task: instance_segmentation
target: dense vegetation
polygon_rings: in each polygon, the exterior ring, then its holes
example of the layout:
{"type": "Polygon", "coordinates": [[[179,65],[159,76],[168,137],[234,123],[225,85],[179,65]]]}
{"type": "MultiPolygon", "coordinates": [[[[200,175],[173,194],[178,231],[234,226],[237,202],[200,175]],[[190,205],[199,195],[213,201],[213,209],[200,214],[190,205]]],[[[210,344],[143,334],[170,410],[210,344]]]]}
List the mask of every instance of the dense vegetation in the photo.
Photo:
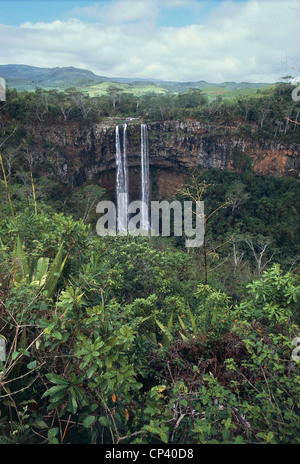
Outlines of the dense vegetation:
{"type": "MultiPolygon", "coordinates": [[[[290,102],[290,86],[277,87],[276,93],[259,100],[207,103],[199,91],[163,98],[154,96],[126,103],[127,99],[91,99],[72,90],[65,93],[37,91],[32,93],[8,91],[8,104],[1,107],[1,142],[4,155],[1,159],[0,322],[0,341],[6,341],[6,361],[0,363],[0,443],[167,443],[171,444],[234,443],[299,443],[300,388],[297,340],[300,321],[299,308],[300,284],[297,269],[299,258],[298,182],[294,179],[256,178],[245,161],[239,174],[222,172],[216,169],[203,172],[200,167],[177,197],[181,200],[201,194],[205,202],[206,226],[205,247],[187,250],[181,237],[98,237],[95,232],[95,201],[106,197],[103,189],[92,184],[70,190],[68,198],[62,196],[63,190],[44,174],[37,175],[29,153],[16,157],[13,164],[9,154],[26,135],[26,124],[61,122],[75,120],[90,122],[109,115],[121,117],[129,114],[154,118],[201,118],[221,122],[225,119],[247,124],[258,133],[291,139],[299,137],[297,124],[284,125],[275,132],[275,120],[283,115],[290,102]],[[269,111],[263,121],[258,117],[265,104],[269,111]]],[[[290,119],[298,117],[294,104],[290,119]]],[[[236,163],[242,162],[237,154],[236,163]]]]}
{"type": "Polygon", "coordinates": [[[36,89],[35,91],[25,91],[7,90],[7,104],[2,104],[1,113],[1,118],[15,126],[18,122],[19,132],[24,124],[36,123],[53,124],[65,124],[69,121],[76,121],[83,125],[104,121],[108,118],[122,118],[130,116],[143,119],[147,121],[174,120],[179,120],[191,118],[207,123],[236,126],[241,135],[255,137],[259,139],[276,139],[287,142],[298,141],[299,137],[299,123],[300,109],[299,102],[293,100],[291,96],[295,86],[287,83],[281,83],[270,89],[258,89],[254,96],[238,97],[227,99],[220,96],[212,100],[208,98],[201,89],[191,89],[183,93],[174,93],[158,94],[153,92],[137,95],[122,90],[115,86],[108,87],[106,93],[100,96],[90,96],[86,92],[73,88],[64,91],[36,89]]]}

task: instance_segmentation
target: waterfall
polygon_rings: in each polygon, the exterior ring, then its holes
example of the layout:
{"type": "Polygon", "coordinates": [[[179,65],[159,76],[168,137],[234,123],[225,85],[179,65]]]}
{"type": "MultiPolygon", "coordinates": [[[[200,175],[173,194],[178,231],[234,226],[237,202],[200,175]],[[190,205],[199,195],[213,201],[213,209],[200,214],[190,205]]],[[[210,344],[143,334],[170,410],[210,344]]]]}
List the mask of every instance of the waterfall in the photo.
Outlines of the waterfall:
{"type": "Polygon", "coordinates": [[[149,215],[148,211],[149,207],[149,154],[148,141],[147,124],[141,124],[141,183],[142,199],[143,205],[141,213],[141,229],[149,230],[149,215]]]}
{"type": "Polygon", "coordinates": [[[127,124],[123,124],[123,159],[124,179],[124,183],[125,201],[126,221],[126,226],[128,222],[128,198],[129,194],[128,181],[128,175],[127,154],[127,124]]]}
{"type": "MultiPolygon", "coordinates": [[[[117,210],[117,229],[120,233],[127,231],[128,223],[129,194],[129,190],[127,156],[127,124],[123,124],[123,143],[121,143],[120,128],[119,124],[116,127],[116,186],[117,210]]],[[[147,124],[141,124],[141,197],[142,202],[140,228],[149,232],[150,227],[149,220],[149,155],[147,124]]]]}
{"type": "Polygon", "coordinates": [[[123,123],[123,151],[122,153],[120,138],[119,125],[116,126],[116,187],[117,209],[117,228],[119,232],[126,231],[128,222],[128,177],[127,154],[126,148],[127,144],[127,125],[123,123]]]}

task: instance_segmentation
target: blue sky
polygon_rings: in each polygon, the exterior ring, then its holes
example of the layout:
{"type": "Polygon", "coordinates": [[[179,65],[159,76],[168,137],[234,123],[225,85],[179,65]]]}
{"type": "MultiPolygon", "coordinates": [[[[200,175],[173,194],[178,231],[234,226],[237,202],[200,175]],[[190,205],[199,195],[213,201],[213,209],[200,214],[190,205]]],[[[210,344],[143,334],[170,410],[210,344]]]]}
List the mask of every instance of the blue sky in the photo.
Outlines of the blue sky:
{"type": "Polygon", "coordinates": [[[57,19],[67,19],[71,10],[72,10],[74,6],[83,7],[93,2],[84,1],[62,0],[21,0],[17,1],[13,0],[0,0],[1,17],[0,22],[4,24],[17,26],[27,21],[37,22],[48,21],[53,21],[57,19]]]}
{"type": "MultiPolygon", "coordinates": [[[[38,22],[49,21],[53,21],[57,19],[66,20],[71,17],[74,8],[84,8],[96,4],[100,6],[114,3],[113,1],[105,0],[100,1],[78,0],[0,0],[1,16],[0,22],[4,24],[17,26],[27,21],[38,22]]],[[[182,6],[175,1],[172,8],[161,5],[161,9],[158,21],[160,25],[172,26],[176,27],[204,21],[207,14],[220,3],[222,3],[222,0],[217,0],[199,1],[190,1],[190,8],[187,2],[182,2],[182,6]],[[197,4],[199,8],[197,15],[197,4]]],[[[94,22],[95,18],[85,17],[87,21],[94,22]]],[[[238,4],[245,0],[233,0],[238,4]]]]}
{"type": "Polygon", "coordinates": [[[183,81],[203,79],[212,82],[222,82],[226,80],[259,82],[275,82],[285,73],[294,74],[290,69],[299,66],[299,39],[300,9],[299,0],[202,0],[106,0],[99,1],[78,0],[0,0],[0,64],[18,63],[44,67],[71,66],[89,69],[100,75],[130,77],[156,78],[183,81]]]}

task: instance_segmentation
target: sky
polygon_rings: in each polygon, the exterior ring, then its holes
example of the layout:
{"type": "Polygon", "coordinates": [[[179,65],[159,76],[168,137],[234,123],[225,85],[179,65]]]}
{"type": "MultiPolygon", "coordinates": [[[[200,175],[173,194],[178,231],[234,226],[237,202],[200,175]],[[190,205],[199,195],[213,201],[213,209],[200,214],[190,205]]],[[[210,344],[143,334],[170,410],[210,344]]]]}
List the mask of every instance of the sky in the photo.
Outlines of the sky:
{"type": "Polygon", "coordinates": [[[72,66],[90,70],[98,75],[110,77],[151,78],[182,82],[203,80],[216,83],[227,81],[276,82],[286,75],[299,76],[300,60],[300,0],[104,0],[100,1],[78,0],[0,0],[0,64],[24,64],[46,68],[72,66]]]}

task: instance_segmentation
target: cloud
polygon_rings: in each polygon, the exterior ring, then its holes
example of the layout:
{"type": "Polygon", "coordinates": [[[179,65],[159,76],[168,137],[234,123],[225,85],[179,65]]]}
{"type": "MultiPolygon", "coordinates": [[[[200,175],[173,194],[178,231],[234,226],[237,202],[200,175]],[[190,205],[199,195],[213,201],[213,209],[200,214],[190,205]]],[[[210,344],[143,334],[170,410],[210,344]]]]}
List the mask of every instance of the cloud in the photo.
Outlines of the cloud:
{"type": "Polygon", "coordinates": [[[103,23],[110,24],[134,22],[144,20],[157,19],[159,15],[159,9],[157,0],[114,0],[101,6],[96,3],[91,6],[83,7],[76,7],[69,13],[75,17],[84,17],[93,18],[103,23]]]}
{"type": "MultiPolygon", "coordinates": [[[[265,0],[250,0],[237,3],[230,0],[216,5],[204,19],[186,26],[178,27],[164,27],[158,25],[159,9],[157,0],[144,1],[118,0],[102,6],[95,4],[85,8],[85,14],[94,14],[94,21],[84,21],[82,9],[78,10],[78,18],[74,17],[64,21],[32,23],[26,22],[19,27],[0,25],[0,32],[2,39],[0,58],[1,63],[20,63],[43,67],[72,66],[89,69],[100,75],[130,77],[157,78],[168,80],[192,81],[203,79],[212,82],[222,82],[226,80],[274,82],[287,72],[284,62],[290,59],[296,62],[299,58],[299,48],[296,40],[299,26],[298,0],[288,0],[284,2],[265,0]]],[[[173,5],[178,11],[186,5],[187,0],[174,0],[173,5]]],[[[160,8],[171,8],[171,0],[162,0],[160,8]]],[[[197,2],[191,0],[190,7],[196,7],[197,2]]]]}

